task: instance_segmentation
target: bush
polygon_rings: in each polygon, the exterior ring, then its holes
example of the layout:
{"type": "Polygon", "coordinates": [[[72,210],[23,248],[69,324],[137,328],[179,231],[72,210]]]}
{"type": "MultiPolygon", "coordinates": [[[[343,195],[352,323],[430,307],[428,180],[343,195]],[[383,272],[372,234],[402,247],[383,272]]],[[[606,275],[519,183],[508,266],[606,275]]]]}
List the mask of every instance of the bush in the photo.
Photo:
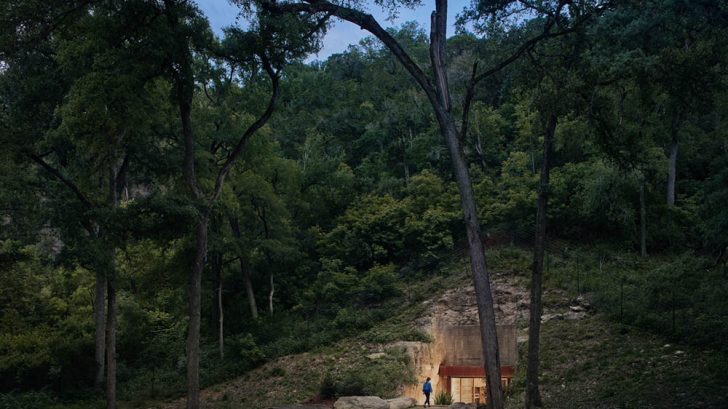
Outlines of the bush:
{"type": "Polygon", "coordinates": [[[366,390],[364,386],[364,382],[359,375],[352,373],[345,375],[343,379],[337,381],[330,373],[327,373],[322,380],[319,389],[319,396],[323,399],[330,399],[342,396],[359,396],[366,395],[366,390]]]}
{"type": "Polygon", "coordinates": [[[333,376],[329,373],[324,375],[324,376],[321,382],[319,390],[319,396],[323,399],[330,399],[336,397],[337,389],[336,382],[333,376]]]}
{"type": "Polygon", "coordinates": [[[339,382],[338,382],[336,386],[337,396],[363,396],[369,394],[368,390],[365,386],[365,381],[359,375],[355,374],[348,374],[348,375],[339,382]]]}
{"type": "Polygon", "coordinates": [[[51,406],[56,402],[55,398],[43,392],[28,392],[30,393],[16,394],[12,393],[4,394],[0,394],[0,409],[25,409],[46,408],[51,406]]]}
{"type": "Polygon", "coordinates": [[[443,391],[440,391],[435,397],[434,403],[437,405],[449,405],[453,403],[453,399],[451,395],[447,392],[443,391]]]}
{"type": "Polygon", "coordinates": [[[282,377],[286,375],[286,370],[280,367],[275,367],[271,369],[270,374],[273,377],[282,377]]]}
{"type": "Polygon", "coordinates": [[[230,340],[230,348],[232,351],[240,361],[241,367],[252,368],[264,362],[266,358],[264,353],[260,347],[256,343],[252,335],[248,333],[249,334],[242,334],[230,340]]]}

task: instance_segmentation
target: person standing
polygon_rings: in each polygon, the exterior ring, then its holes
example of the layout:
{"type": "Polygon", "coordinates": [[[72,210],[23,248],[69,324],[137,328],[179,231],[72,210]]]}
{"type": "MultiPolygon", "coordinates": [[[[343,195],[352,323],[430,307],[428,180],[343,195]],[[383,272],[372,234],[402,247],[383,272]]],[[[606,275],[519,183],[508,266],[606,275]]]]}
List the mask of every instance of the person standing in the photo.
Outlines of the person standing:
{"type": "Polygon", "coordinates": [[[430,395],[432,392],[432,386],[430,382],[431,378],[427,376],[427,378],[423,385],[423,389],[422,390],[425,395],[426,398],[423,407],[427,406],[431,406],[430,399],[430,395]]]}

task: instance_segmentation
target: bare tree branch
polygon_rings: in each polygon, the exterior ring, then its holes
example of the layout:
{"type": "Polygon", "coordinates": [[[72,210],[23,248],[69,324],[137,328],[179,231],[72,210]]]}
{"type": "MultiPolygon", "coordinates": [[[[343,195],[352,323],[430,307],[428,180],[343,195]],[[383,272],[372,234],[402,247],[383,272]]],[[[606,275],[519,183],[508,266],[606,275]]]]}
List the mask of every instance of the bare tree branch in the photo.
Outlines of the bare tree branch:
{"type": "Polygon", "coordinates": [[[271,81],[271,96],[267,107],[263,114],[252,124],[248,127],[240,138],[232,151],[219,171],[215,183],[215,187],[212,195],[210,199],[210,203],[215,203],[220,195],[223,187],[224,180],[231,169],[234,163],[240,155],[247,140],[267,122],[272,114],[280,91],[279,86],[279,72],[273,69],[268,58],[263,54],[259,54],[262,64],[271,81]]]}
{"type": "Polygon", "coordinates": [[[488,77],[500,71],[520,58],[525,53],[530,51],[542,40],[554,38],[566,35],[576,31],[594,16],[599,14],[609,6],[609,2],[605,2],[602,6],[593,11],[579,15],[573,23],[568,27],[552,33],[554,26],[561,27],[559,15],[564,6],[570,2],[565,0],[560,2],[555,13],[548,13],[547,20],[542,31],[539,35],[533,37],[523,43],[508,57],[489,69],[479,74],[475,80],[476,84],[488,77]]]}
{"type": "Polygon", "coordinates": [[[97,207],[78,187],[77,185],[63,175],[60,171],[49,164],[40,157],[29,151],[24,151],[25,155],[39,165],[45,170],[56,178],[70,190],[71,190],[81,203],[88,209],[92,209],[97,207]]]}
{"type": "Polygon", "coordinates": [[[431,101],[440,105],[433,85],[419,66],[400,45],[376,20],[372,15],[349,7],[337,5],[325,0],[304,0],[306,3],[291,3],[279,4],[272,0],[264,0],[263,6],[273,12],[304,13],[312,14],[319,13],[329,13],[337,17],[355,24],[372,34],[385,44],[421,87],[431,101]]]}

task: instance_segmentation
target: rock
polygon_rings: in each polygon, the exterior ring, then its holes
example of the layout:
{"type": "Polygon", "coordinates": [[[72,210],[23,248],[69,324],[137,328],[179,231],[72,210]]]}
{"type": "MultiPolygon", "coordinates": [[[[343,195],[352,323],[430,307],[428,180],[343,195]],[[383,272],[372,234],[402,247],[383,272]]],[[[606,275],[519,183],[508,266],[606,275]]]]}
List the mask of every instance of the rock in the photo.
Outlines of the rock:
{"type": "Polygon", "coordinates": [[[404,409],[412,407],[416,405],[416,400],[410,397],[398,397],[400,398],[388,399],[387,401],[389,404],[389,409],[404,409]]]}
{"type": "Polygon", "coordinates": [[[379,353],[374,353],[367,355],[367,359],[368,358],[371,360],[376,360],[384,357],[385,355],[386,357],[386,353],[382,352],[377,352],[379,353]]]}
{"type": "Polygon", "coordinates": [[[543,314],[541,320],[542,324],[549,321],[553,319],[563,320],[564,318],[564,314],[556,313],[552,314],[543,314]]]}
{"type": "Polygon", "coordinates": [[[585,311],[585,308],[580,305],[575,305],[569,307],[572,312],[581,312],[585,311]]]}
{"type": "Polygon", "coordinates": [[[562,315],[562,318],[568,320],[578,320],[582,319],[586,317],[586,313],[585,311],[577,312],[570,311],[562,315]]]}
{"type": "Polygon", "coordinates": [[[579,305],[585,308],[585,309],[589,309],[591,307],[591,303],[585,296],[581,295],[579,295],[574,301],[579,305]]]}
{"type": "Polygon", "coordinates": [[[330,409],[330,406],[322,404],[308,404],[304,405],[298,404],[295,404],[291,405],[287,405],[270,407],[269,409],[330,409]]]}
{"type": "Polygon", "coordinates": [[[376,396],[351,396],[349,397],[342,397],[337,400],[334,405],[334,409],[390,409],[390,406],[388,402],[376,396]]]}
{"type": "Polygon", "coordinates": [[[468,404],[461,402],[455,402],[457,403],[453,403],[448,407],[451,409],[475,409],[477,405],[473,404],[468,404]]]}

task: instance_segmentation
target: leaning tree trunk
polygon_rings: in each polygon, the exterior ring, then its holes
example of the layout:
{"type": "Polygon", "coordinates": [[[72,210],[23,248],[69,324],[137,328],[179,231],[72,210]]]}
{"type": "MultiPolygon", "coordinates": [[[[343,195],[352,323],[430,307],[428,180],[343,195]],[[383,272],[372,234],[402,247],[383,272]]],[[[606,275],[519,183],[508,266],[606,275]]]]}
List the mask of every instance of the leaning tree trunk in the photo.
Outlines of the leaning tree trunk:
{"type": "Polygon", "coordinates": [[[471,182],[463,152],[451,114],[438,107],[436,111],[441,130],[444,135],[451,155],[454,174],[459,189],[470,254],[471,267],[476,295],[481,334],[481,339],[488,392],[488,408],[504,408],[503,393],[501,387],[501,375],[495,317],[494,304],[485,255],[485,248],[479,221],[471,182]]]}
{"type": "Polygon", "coordinates": [[[447,4],[447,0],[436,0],[436,10],[431,14],[430,56],[434,73],[435,92],[428,95],[435,112],[441,132],[449,149],[454,174],[460,195],[470,254],[471,265],[478,309],[483,350],[484,365],[488,390],[488,408],[500,409],[504,407],[503,393],[501,387],[501,376],[493,297],[490,284],[485,255],[485,248],[475,202],[471,180],[459,136],[452,113],[445,58],[447,4]]]}
{"type": "Polygon", "coordinates": [[[102,272],[96,272],[94,307],[95,343],[95,362],[96,366],[95,381],[95,387],[99,390],[103,390],[104,384],[105,362],[106,332],[106,300],[107,282],[106,275],[102,272]]]}
{"type": "Polygon", "coordinates": [[[488,396],[488,407],[492,409],[502,409],[504,404],[501,386],[500,367],[493,300],[485,257],[485,249],[479,224],[471,181],[451,109],[445,61],[445,52],[447,19],[447,0],[436,0],[436,9],[432,14],[430,54],[434,78],[433,82],[395,39],[371,15],[349,7],[335,4],[325,0],[309,1],[302,3],[278,3],[268,0],[263,5],[269,9],[280,12],[289,12],[326,13],[356,24],[382,41],[400,62],[425,93],[433,108],[442,134],[450,151],[453,168],[460,195],[470,252],[472,271],[476,292],[486,373],[489,391],[488,396]]]}
{"type": "Polygon", "coordinates": [[[542,288],[544,265],[544,259],[546,239],[547,209],[551,157],[553,148],[553,140],[557,122],[557,116],[552,114],[549,118],[544,138],[543,159],[541,170],[537,210],[535,246],[531,288],[529,334],[526,380],[525,408],[529,409],[535,406],[542,407],[539,385],[539,365],[540,329],[542,310],[542,288]]]}
{"type": "MultiPolygon", "coordinates": [[[[493,297],[487,267],[485,255],[485,249],[474,200],[472,187],[464,160],[461,156],[460,160],[454,160],[453,164],[456,169],[456,178],[460,193],[468,240],[473,278],[476,294],[481,333],[481,342],[483,346],[484,360],[488,386],[488,408],[504,408],[503,396],[501,388],[501,376],[493,297]]],[[[449,136],[448,146],[458,143],[452,140],[453,136],[449,136]]]]}

